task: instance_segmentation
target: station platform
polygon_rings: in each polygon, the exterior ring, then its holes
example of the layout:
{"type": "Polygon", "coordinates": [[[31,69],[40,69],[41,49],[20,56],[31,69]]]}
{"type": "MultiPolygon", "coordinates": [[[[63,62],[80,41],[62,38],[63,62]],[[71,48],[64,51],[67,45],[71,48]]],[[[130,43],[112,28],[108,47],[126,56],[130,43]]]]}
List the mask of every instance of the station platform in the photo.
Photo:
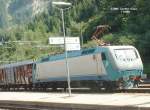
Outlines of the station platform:
{"type": "Polygon", "coordinates": [[[0,108],[3,107],[10,107],[12,106],[20,108],[29,108],[42,110],[42,108],[48,108],[51,110],[150,110],[150,94],[148,93],[111,93],[83,94],[73,94],[69,97],[68,93],[48,93],[30,92],[0,92],[0,108]]]}

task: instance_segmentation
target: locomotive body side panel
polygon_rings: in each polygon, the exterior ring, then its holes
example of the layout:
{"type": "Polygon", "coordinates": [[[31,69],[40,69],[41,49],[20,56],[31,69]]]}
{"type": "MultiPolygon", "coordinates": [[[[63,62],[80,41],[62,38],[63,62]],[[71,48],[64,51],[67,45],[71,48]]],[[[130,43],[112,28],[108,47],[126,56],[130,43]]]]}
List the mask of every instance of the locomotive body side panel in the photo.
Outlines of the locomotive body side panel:
{"type": "MultiPolygon", "coordinates": [[[[99,80],[99,77],[102,76],[106,76],[107,74],[102,61],[101,58],[101,54],[90,54],[92,55],[87,55],[76,57],[68,58],[69,67],[71,79],[74,80],[99,80]]],[[[37,69],[36,74],[35,76],[36,80],[46,81],[55,80],[66,80],[67,76],[66,70],[65,59],[62,60],[52,61],[41,63],[37,63],[36,65],[37,69]]]]}

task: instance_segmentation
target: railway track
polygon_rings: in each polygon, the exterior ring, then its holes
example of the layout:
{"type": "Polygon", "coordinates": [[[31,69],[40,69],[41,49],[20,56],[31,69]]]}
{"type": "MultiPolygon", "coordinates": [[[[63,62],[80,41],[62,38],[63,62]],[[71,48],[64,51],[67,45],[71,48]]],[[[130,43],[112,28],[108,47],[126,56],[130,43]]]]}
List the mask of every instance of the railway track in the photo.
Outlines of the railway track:
{"type": "MultiPolygon", "coordinates": [[[[124,92],[129,93],[127,92],[132,93],[150,93],[150,80],[145,80],[144,82],[140,83],[138,88],[134,88],[130,89],[120,90],[107,91],[104,89],[100,89],[102,90],[98,89],[84,88],[72,88],[72,92],[75,93],[108,93],[106,92],[111,93],[115,93],[122,92],[120,93],[124,92]]],[[[67,92],[67,89],[65,92],[63,88],[58,88],[58,89],[54,91],[54,90],[51,89],[53,88],[44,89],[38,88],[40,89],[34,88],[31,90],[25,90],[24,88],[20,88],[15,90],[14,89],[6,90],[0,90],[1,91],[5,92],[5,91],[7,92],[8,91],[27,92],[56,92],[60,93],[67,92]]]]}
{"type": "MultiPolygon", "coordinates": [[[[141,82],[138,87],[138,88],[127,89],[122,91],[123,92],[136,93],[150,93],[150,80],[144,80],[144,82],[141,82]]],[[[121,91],[120,90],[120,92],[121,92],[121,91]]]]}
{"type": "Polygon", "coordinates": [[[52,108],[44,106],[40,105],[42,106],[30,105],[26,105],[12,104],[5,104],[1,105],[0,103],[0,110],[65,110],[62,108],[63,109],[59,108],[52,108]]]}
{"type": "Polygon", "coordinates": [[[132,88],[134,89],[129,89],[123,90],[123,92],[132,93],[150,93],[150,88],[132,88]]]}

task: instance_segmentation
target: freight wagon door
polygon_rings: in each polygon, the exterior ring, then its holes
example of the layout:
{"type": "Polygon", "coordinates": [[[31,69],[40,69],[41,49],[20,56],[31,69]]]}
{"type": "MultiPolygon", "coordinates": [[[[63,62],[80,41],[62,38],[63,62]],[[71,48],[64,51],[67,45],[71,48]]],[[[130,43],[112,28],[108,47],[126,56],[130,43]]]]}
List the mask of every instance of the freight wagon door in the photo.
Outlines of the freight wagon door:
{"type": "Polygon", "coordinates": [[[4,70],[0,69],[0,85],[3,85],[4,83],[4,76],[3,71],[4,70]]]}
{"type": "Polygon", "coordinates": [[[8,84],[15,84],[14,78],[14,74],[13,69],[12,67],[8,68],[5,69],[6,73],[6,80],[8,84]]]}

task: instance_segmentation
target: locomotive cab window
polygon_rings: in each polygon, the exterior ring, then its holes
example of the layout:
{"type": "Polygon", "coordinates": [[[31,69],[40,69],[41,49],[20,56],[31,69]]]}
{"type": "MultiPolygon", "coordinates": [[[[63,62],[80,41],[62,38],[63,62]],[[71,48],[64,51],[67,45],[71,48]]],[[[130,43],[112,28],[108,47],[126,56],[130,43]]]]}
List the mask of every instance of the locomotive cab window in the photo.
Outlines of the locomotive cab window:
{"type": "Polygon", "coordinates": [[[124,61],[132,61],[138,59],[138,55],[136,51],[133,49],[115,49],[115,55],[117,60],[124,61]]]}

